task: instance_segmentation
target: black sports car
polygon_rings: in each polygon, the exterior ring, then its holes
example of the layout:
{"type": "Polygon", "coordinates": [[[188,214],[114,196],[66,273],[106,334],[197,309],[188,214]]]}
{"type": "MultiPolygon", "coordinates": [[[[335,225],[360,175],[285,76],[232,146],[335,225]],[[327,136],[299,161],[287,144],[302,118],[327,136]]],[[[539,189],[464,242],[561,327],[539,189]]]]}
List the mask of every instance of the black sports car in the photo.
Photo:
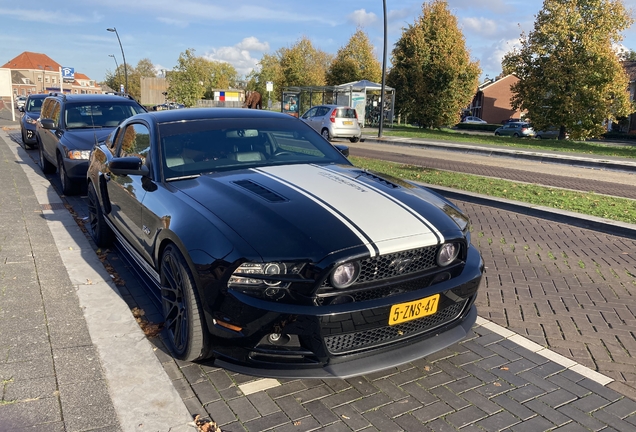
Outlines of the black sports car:
{"type": "Polygon", "coordinates": [[[470,243],[468,218],[452,203],[422,186],[369,172],[352,165],[343,154],[347,147],[336,148],[300,120],[283,114],[257,110],[213,108],[142,113],[125,120],[105,141],[92,150],[88,175],[90,223],[96,244],[106,246],[115,236],[159,290],[165,319],[164,334],[175,358],[191,361],[213,358],[215,365],[247,374],[274,377],[350,377],[396,366],[425,356],[463,339],[477,318],[474,303],[483,270],[481,255],[470,243]]]}

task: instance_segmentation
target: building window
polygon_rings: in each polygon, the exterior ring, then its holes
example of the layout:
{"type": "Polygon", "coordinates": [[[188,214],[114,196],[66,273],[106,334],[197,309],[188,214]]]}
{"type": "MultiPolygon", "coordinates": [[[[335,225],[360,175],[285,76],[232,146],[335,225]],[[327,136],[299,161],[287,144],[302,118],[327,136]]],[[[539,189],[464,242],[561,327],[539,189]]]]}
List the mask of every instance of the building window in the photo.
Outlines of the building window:
{"type": "Polygon", "coordinates": [[[31,80],[28,78],[25,79],[25,84],[31,84],[31,80]]]}
{"type": "Polygon", "coordinates": [[[45,82],[48,83],[49,83],[49,77],[45,77],[45,82]]]}
{"type": "Polygon", "coordinates": [[[37,76],[39,77],[37,78],[39,83],[43,82],[42,81],[42,77],[41,76],[37,76]]]}
{"type": "Polygon", "coordinates": [[[52,78],[52,82],[54,85],[57,81],[55,77],[52,78]]]}

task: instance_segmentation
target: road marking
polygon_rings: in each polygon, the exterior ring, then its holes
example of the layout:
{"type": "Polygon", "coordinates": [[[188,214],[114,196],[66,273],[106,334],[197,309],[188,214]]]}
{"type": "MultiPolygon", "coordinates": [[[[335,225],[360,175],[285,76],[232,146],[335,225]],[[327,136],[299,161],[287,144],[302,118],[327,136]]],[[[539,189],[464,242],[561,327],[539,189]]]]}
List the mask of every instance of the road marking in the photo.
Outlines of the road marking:
{"type": "Polygon", "coordinates": [[[238,386],[245,396],[279,386],[281,385],[278,380],[270,378],[266,378],[249,382],[238,386]]]}
{"type": "Polygon", "coordinates": [[[477,317],[476,324],[489,330],[547,359],[563,366],[575,372],[604,386],[615,380],[576,362],[534,342],[499,325],[481,317],[477,317]]]}

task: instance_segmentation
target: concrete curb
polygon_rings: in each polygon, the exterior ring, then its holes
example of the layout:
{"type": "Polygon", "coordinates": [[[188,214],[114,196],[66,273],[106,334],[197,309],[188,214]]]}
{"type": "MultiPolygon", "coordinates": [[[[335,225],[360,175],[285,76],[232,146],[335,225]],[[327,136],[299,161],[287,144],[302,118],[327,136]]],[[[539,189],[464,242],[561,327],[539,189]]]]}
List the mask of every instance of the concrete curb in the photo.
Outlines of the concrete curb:
{"type": "Polygon", "coordinates": [[[122,431],[158,431],[187,432],[192,431],[192,417],[155,354],[152,346],[138,325],[107,271],[99,260],[92,246],[71,215],[63,206],[62,200],[51,189],[50,182],[43,176],[35,163],[22,147],[16,146],[5,132],[0,132],[0,136],[11,150],[27,176],[40,205],[57,210],[42,210],[72,284],[76,290],[88,327],[91,339],[98,352],[110,394],[122,431]]]}
{"type": "Polygon", "coordinates": [[[602,158],[585,157],[573,155],[561,154],[554,154],[543,152],[515,149],[497,149],[483,146],[458,144],[397,137],[388,137],[380,138],[368,136],[363,136],[362,141],[370,143],[376,143],[409,146],[474,154],[485,156],[515,158],[519,158],[543,163],[564,164],[577,167],[596,169],[600,169],[623,172],[636,173],[636,161],[624,160],[614,160],[602,158]]]}

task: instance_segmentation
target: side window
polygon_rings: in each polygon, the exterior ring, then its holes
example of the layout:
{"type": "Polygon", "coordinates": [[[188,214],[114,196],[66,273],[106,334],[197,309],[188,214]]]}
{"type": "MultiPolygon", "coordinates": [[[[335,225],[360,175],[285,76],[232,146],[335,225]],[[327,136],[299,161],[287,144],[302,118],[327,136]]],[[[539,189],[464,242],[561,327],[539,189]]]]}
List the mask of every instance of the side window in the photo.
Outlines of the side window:
{"type": "Polygon", "coordinates": [[[130,156],[140,156],[145,164],[150,151],[150,133],[148,129],[144,124],[135,123],[133,124],[129,124],[124,130],[119,132],[121,136],[121,143],[119,149],[119,156],[123,157],[130,156]]]}
{"type": "Polygon", "coordinates": [[[50,118],[54,101],[53,99],[45,99],[41,112],[41,117],[44,118],[50,118]]]}
{"type": "Polygon", "coordinates": [[[330,110],[328,107],[319,107],[317,112],[317,116],[321,117],[326,115],[330,110]]]}
{"type": "Polygon", "coordinates": [[[55,100],[54,101],[50,117],[54,122],[57,125],[59,125],[60,113],[60,105],[59,101],[55,100]]]}
{"type": "Polygon", "coordinates": [[[315,108],[311,108],[308,112],[303,115],[303,118],[308,118],[312,117],[316,115],[317,107],[313,107],[315,108]]]}

